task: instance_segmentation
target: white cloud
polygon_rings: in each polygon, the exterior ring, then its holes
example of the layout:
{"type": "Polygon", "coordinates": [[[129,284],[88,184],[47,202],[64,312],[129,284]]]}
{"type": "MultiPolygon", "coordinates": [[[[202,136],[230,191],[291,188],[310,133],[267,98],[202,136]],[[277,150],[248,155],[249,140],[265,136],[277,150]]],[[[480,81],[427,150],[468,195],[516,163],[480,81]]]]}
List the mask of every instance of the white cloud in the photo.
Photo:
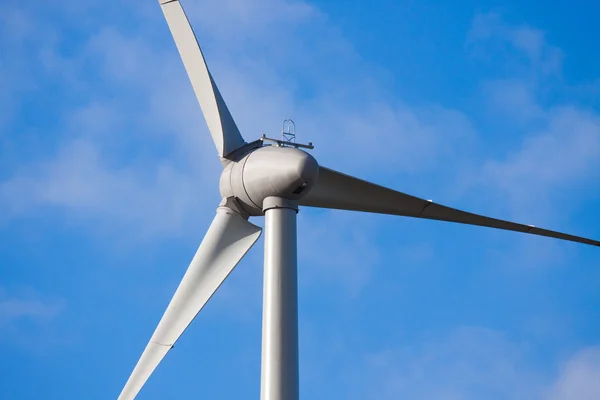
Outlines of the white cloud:
{"type": "MultiPolygon", "coordinates": [[[[496,158],[491,158],[484,162],[478,173],[479,184],[504,196],[496,198],[495,202],[508,204],[512,217],[528,224],[541,225],[560,230],[566,230],[567,223],[574,210],[584,204],[587,198],[575,194],[589,187],[591,196],[590,200],[594,201],[594,184],[600,176],[600,116],[590,111],[571,106],[560,106],[542,110],[545,116],[537,122],[539,126],[525,137],[517,147],[496,158]]],[[[529,251],[536,251],[538,260],[550,263],[561,258],[552,248],[556,243],[545,241],[538,244],[529,251]]],[[[586,237],[586,232],[574,232],[586,237]]]]}
{"type": "Polygon", "coordinates": [[[6,328],[9,325],[17,324],[22,320],[29,320],[37,322],[49,321],[56,317],[64,309],[64,303],[57,301],[42,301],[38,299],[36,295],[32,295],[20,297],[8,295],[5,289],[0,287],[0,327],[6,328]]]}
{"type": "Polygon", "coordinates": [[[507,142],[518,136],[519,141],[488,157],[476,172],[476,184],[494,189],[505,195],[514,217],[535,224],[551,221],[550,214],[559,215],[556,220],[564,222],[581,200],[570,196],[571,201],[566,203],[564,193],[576,189],[584,183],[589,184],[598,176],[600,168],[600,117],[595,111],[579,106],[574,98],[550,103],[548,99],[554,91],[564,89],[565,83],[555,78],[560,76],[562,65],[562,51],[547,42],[543,32],[526,25],[511,25],[496,14],[483,14],[475,17],[469,36],[469,44],[479,51],[492,56],[502,55],[503,65],[519,65],[524,68],[512,68],[504,71],[505,77],[484,81],[482,94],[491,113],[499,125],[507,130],[507,142]],[[557,213],[560,203],[561,212],[557,213]]]}
{"type": "Polygon", "coordinates": [[[510,119],[510,123],[518,126],[520,125],[534,122],[547,116],[546,111],[539,105],[536,97],[537,93],[534,86],[534,83],[518,79],[501,79],[488,82],[484,84],[484,94],[489,97],[489,105],[495,113],[502,114],[510,119]]]}
{"type": "Polygon", "coordinates": [[[560,74],[562,67],[563,54],[561,50],[547,42],[543,31],[527,25],[512,25],[506,22],[500,15],[494,13],[476,14],[468,38],[468,44],[480,55],[487,57],[493,57],[498,60],[503,59],[503,64],[511,67],[522,66],[523,56],[529,69],[533,69],[535,73],[544,76],[560,74]]]}
{"type": "Polygon", "coordinates": [[[7,335],[15,336],[19,331],[20,325],[25,322],[32,322],[38,324],[50,323],[64,311],[65,305],[64,301],[51,299],[40,299],[40,296],[32,289],[22,290],[17,293],[11,293],[6,289],[0,286],[0,331],[7,335]]]}
{"type": "Polygon", "coordinates": [[[504,161],[489,161],[485,167],[487,176],[491,178],[495,184],[516,195],[524,191],[536,197],[551,189],[566,185],[572,184],[578,180],[593,178],[600,170],[600,117],[594,113],[573,107],[557,107],[549,110],[545,126],[538,132],[533,133],[524,140],[520,149],[508,155],[504,161]]]}
{"type": "Polygon", "coordinates": [[[63,323],[65,320],[64,316],[67,310],[67,301],[61,298],[45,296],[30,288],[13,289],[9,290],[0,286],[0,346],[16,346],[21,350],[38,354],[45,353],[50,349],[72,344],[77,334],[73,331],[66,329],[63,323]]]}
{"type": "Polygon", "coordinates": [[[206,30],[223,39],[230,40],[234,37],[250,35],[255,36],[264,36],[277,37],[283,29],[294,29],[300,24],[322,17],[321,13],[314,7],[304,1],[274,0],[258,0],[251,2],[243,0],[227,0],[216,3],[211,1],[203,0],[194,2],[188,1],[181,2],[193,24],[202,30],[206,30]]]}
{"type": "Polygon", "coordinates": [[[408,398],[416,400],[477,400],[481,399],[498,400],[588,400],[600,398],[600,353],[597,347],[585,347],[573,354],[557,368],[556,363],[541,363],[536,360],[532,344],[511,339],[503,332],[481,327],[471,326],[457,327],[446,332],[426,333],[415,339],[410,339],[398,332],[389,332],[373,343],[356,342],[356,334],[345,331],[334,335],[325,327],[307,329],[305,324],[303,346],[305,379],[310,380],[309,388],[316,387],[314,398],[328,398],[330,390],[337,394],[342,387],[348,399],[389,399],[408,398]],[[390,339],[394,342],[404,341],[404,345],[389,344],[390,339]]]}
{"type": "MultiPolygon", "coordinates": [[[[159,164],[151,170],[145,171],[129,167],[112,168],[100,159],[95,147],[86,141],[77,141],[68,144],[55,159],[34,167],[32,171],[26,171],[0,186],[0,197],[5,200],[9,214],[20,215],[27,213],[34,206],[58,207],[69,210],[70,215],[92,221],[104,230],[109,229],[111,224],[118,222],[119,226],[135,224],[141,231],[142,236],[159,232],[179,231],[187,223],[191,223],[190,218],[203,210],[197,203],[197,198],[203,196],[192,176],[177,173],[170,165],[159,164]]],[[[214,208],[218,203],[218,197],[214,197],[214,208]]]]}
{"type": "Polygon", "coordinates": [[[600,398],[600,347],[589,347],[581,350],[565,363],[558,378],[549,390],[545,398],[547,400],[595,400],[600,398]]]}
{"type": "Polygon", "coordinates": [[[416,345],[384,350],[366,356],[364,365],[366,374],[380,390],[369,398],[391,399],[400,398],[447,400],[459,399],[464,400],[487,398],[491,400],[502,399],[512,400],[523,399],[534,400],[541,386],[540,378],[534,371],[528,370],[521,345],[509,342],[502,333],[480,327],[462,327],[454,330],[448,334],[420,342],[416,345]]]}

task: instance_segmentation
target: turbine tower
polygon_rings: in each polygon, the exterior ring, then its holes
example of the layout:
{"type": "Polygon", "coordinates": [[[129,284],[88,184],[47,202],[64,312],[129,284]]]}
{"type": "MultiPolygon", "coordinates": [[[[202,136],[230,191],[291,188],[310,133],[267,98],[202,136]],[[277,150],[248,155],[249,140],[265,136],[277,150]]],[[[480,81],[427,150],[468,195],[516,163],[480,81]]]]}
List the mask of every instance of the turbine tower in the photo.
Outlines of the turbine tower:
{"type": "Polygon", "coordinates": [[[216,215],[165,312],[118,399],[133,400],[156,367],[206,303],[261,235],[261,228],[248,221],[250,217],[265,216],[264,276],[261,378],[261,400],[299,400],[298,365],[297,267],[296,216],[301,206],[368,212],[437,220],[501,229],[600,246],[599,241],[480,215],[455,209],[346,175],[319,165],[313,156],[301,149],[313,146],[297,144],[293,141],[263,138],[247,143],[242,137],[210,73],[191,26],[178,0],[159,0],[160,4],[199,103],[223,166],[219,187],[222,199],[216,210],[216,215]]]}

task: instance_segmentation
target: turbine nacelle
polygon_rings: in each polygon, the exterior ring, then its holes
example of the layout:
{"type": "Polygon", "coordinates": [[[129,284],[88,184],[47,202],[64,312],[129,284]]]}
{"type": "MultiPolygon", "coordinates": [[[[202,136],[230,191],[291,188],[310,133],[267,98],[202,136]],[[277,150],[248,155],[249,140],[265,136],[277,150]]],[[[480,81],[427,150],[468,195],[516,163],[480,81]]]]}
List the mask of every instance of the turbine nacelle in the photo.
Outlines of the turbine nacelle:
{"type": "Polygon", "coordinates": [[[297,148],[278,146],[265,146],[254,150],[239,160],[229,163],[223,171],[220,180],[220,193],[224,199],[235,198],[246,213],[253,216],[263,215],[263,201],[268,197],[277,197],[292,200],[299,200],[307,194],[318,179],[319,165],[313,156],[297,148]]]}

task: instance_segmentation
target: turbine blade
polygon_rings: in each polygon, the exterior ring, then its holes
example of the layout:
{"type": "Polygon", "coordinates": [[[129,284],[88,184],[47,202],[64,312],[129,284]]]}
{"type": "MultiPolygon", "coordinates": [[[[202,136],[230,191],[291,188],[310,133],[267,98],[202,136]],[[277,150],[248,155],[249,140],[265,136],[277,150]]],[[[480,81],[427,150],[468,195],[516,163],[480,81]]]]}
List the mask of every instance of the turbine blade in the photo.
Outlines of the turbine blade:
{"type": "Polygon", "coordinates": [[[300,205],[315,207],[368,212],[412,217],[444,221],[488,227],[544,236],[596,246],[600,246],[600,241],[590,239],[559,232],[538,228],[531,225],[526,225],[488,217],[456,209],[435,203],[343,174],[320,166],[318,180],[315,185],[300,202],[300,205]]]}
{"type": "Polygon", "coordinates": [[[144,384],[157,366],[206,303],[238,263],[257,240],[261,233],[261,228],[254,225],[235,212],[225,207],[218,207],[216,215],[181,282],[148,344],[120,395],[119,400],[133,400],[144,384]]]}
{"type": "Polygon", "coordinates": [[[163,12],[194,90],[217,150],[220,157],[225,158],[232,152],[246,144],[237,127],[211,75],[194,33],[180,2],[176,0],[159,0],[163,12]]]}

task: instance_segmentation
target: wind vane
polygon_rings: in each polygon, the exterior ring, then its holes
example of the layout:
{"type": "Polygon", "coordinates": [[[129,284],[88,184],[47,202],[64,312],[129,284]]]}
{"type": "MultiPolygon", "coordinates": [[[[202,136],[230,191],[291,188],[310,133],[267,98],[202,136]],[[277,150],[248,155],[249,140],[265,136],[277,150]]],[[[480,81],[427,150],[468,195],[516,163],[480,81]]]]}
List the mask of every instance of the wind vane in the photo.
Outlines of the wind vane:
{"type": "Polygon", "coordinates": [[[305,144],[296,143],[296,127],[294,121],[291,119],[284,119],[282,127],[282,139],[280,140],[272,138],[268,138],[264,133],[259,140],[273,142],[276,146],[281,147],[289,147],[300,148],[313,149],[314,147],[312,142],[305,144]]]}
{"type": "Polygon", "coordinates": [[[296,129],[294,121],[290,119],[287,119],[283,121],[282,132],[282,140],[289,143],[294,144],[296,140],[296,129]]]}

